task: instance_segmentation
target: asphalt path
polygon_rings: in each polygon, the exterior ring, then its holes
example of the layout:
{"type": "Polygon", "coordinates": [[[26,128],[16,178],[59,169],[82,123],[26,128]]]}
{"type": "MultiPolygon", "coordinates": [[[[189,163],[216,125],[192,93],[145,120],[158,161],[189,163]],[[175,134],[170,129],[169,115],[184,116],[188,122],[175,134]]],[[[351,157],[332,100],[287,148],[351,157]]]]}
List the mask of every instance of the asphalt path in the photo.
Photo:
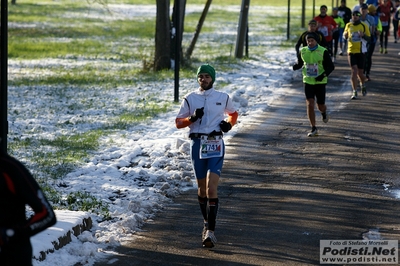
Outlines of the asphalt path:
{"type": "Polygon", "coordinates": [[[317,112],[318,137],[306,137],[310,127],[306,114],[306,109],[301,80],[295,77],[290,84],[283,84],[291,90],[287,95],[266,108],[265,113],[247,123],[246,127],[234,136],[227,146],[225,163],[219,189],[220,206],[216,229],[217,245],[212,249],[203,249],[201,243],[202,220],[195,190],[188,191],[174,199],[174,204],[169,205],[150,223],[145,224],[131,241],[111,251],[115,254],[94,265],[231,265],[320,265],[320,240],[353,240],[378,235],[381,239],[400,240],[400,200],[394,196],[400,187],[400,44],[394,44],[390,38],[389,54],[374,53],[371,81],[367,83],[368,95],[351,101],[350,74],[346,56],[338,57],[335,70],[330,77],[327,89],[327,105],[331,120],[325,125],[317,112]]]}

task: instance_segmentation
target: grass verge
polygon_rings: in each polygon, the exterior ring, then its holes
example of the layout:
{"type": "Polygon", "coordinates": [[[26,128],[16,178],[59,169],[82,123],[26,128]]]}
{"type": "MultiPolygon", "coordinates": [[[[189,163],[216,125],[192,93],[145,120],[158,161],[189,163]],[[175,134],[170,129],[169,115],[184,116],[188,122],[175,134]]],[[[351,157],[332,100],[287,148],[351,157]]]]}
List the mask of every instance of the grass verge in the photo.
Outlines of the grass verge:
{"type": "MultiPolygon", "coordinates": [[[[110,118],[109,123],[88,130],[84,132],[58,136],[52,139],[42,138],[25,131],[23,138],[12,138],[9,143],[9,153],[26,152],[29,156],[34,174],[55,207],[94,211],[109,219],[108,207],[87,192],[77,192],[62,196],[57,190],[57,186],[62,186],[64,177],[89,159],[91,153],[99,148],[99,139],[119,130],[125,130],[131,126],[170,110],[173,103],[157,100],[157,94],[148,99],[143,98],[140,91],[135,87],[163,80],[173,80],[175,72],[166,70],[155,73],[144,67],[144,62],[152,62],[154,54],[155,19],[146,14],[136,15],[129,13],[134,4],[155,6],[154,0],[94,2],[70,1],[43,1],[39,3],[32,0],[20,1],[9,7],[9,58],[15,66],[8,84],[18,89],[38,87],[51,88],[48,94],[49,102],[61,102],[68,98],[66,91],[76,87],[83,91],[89,88],[96,88],[98,94],[107,93],[119,87],[131,88],[133,100],[127,107],[121,106],[115,109],[122,110],[110,118]],[[116,5],[120,9],[112,10],[116,5]]],[[[228,71],[238,67],[241,61],[233,56],[235,46],[239,14],[238,9],[225,8],[229,5],[238,6],[238,1],[229,0],[225,1],[214,1],[203,28],[191,59],[180,71],[181,78],[193,78],[197,66],[204,62],[210,62],[222,71],[228,71]]],[[[293,8],[291,30],[291,37],[286,40],[286,7],[277,2],[258,0],[251,0],[251,7],[258,6],[262,8],[250,9],[249,24],[249,37],[250,59],[258,60],[258,56],[271,47],[279,47],[283,50],[293,46],[293,42],[303,30],[299,25],[300,9],[293,8]]],[[[185,15],[185,29],[183,43],[183,51],[188,47],[202,11],[198,9],[185,15]]],[[[96,107],[91,99],[84,98],[80,101],[69,104],[69,111],[76,112],[96,107]]],[[[194,0],[186,3],[190,5],[195,4],[202,6],[204,1],[194,0]]],[[[70,126],[68,121],[59,126],[70,126]]],[[[58,110],[45,110],[50,113],[58,110]]],[[[97,104],[100,109],[103,104],[97,104]]],[[[13,114],[18,111],[10,110],[13,114]]]]}

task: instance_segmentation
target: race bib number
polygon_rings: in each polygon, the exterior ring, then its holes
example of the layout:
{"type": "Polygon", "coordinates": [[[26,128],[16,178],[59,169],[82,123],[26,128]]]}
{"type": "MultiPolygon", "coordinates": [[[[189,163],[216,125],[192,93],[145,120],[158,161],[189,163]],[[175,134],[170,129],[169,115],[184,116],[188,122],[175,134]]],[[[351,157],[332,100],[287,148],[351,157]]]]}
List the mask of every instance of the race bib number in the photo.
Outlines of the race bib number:
{"type": "Polygon", "coordinates": [[[361,42],[361,38],[359,33],[357,32],[353,32],[351,38],[352,38],[352,42],[361,42]]]}
{"type": "Polygon", "coordinates": [[[387,21],[381,21],[382,26],[388,26],[389,24],[389,22],[387,21]]]}
{"type": "Polygon", "coordinates": [[[317,77],[318,75],[318,64],[306,64],[306,75],[309,77],[317,77]]]}
{"type": "Polygon", "coordinates": [[[216,139],[211,139],[203,138],[201,139],[200,148],[200,159],[205,159],[217,157],[222,157],[223,155],[223,142],[222,138],[216,139]]]}
{"type": "Polygon", "coordinates": [[[329,35],[329,31],[327,26],[321,26],[319,29],[319,30],[325,37],[329,35]]]}

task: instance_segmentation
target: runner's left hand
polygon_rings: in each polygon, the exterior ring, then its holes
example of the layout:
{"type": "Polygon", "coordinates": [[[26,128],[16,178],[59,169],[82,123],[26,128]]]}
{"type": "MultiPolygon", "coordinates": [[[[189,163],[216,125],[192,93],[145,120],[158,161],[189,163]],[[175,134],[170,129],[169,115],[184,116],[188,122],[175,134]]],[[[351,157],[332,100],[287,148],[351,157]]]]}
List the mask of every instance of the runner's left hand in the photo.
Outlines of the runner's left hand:
{"type": "Polygon", "coordinates": [[[226,133],[227,132],[230,130],[231,130],[232,126],[229,122],[227,122],[224,120],[223,119],[220,123],[220,127],[222,131],[226,133]]]}
{"type": "Polygon", "coordinates": [[[326,74],[324,73],[320,75],[315,78],[315,80],[320,82],[321,81],[326,77],[326,74]]]}

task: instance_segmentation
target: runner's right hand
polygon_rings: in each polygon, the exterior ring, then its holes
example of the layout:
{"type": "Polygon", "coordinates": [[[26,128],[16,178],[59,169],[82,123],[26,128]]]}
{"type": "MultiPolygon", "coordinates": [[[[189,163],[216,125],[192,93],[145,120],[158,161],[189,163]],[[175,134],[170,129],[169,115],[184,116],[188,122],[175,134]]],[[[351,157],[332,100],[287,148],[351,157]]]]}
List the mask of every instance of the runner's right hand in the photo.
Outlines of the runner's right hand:
{"type": "Polygon", "coordinates": [[[192,122],[198,121],[197,120],[202,118],[204,114],[204,107],[201,108],[197,108],[194,112],[192,116],[190,116],[189,120],[192,122]]]}
{"type": "Polygon", "coordinates": [[[294,71],[300,69],[301,68],[300,64],[296,63],[298,64],[293,65],[292,67],[294,71]]]}

